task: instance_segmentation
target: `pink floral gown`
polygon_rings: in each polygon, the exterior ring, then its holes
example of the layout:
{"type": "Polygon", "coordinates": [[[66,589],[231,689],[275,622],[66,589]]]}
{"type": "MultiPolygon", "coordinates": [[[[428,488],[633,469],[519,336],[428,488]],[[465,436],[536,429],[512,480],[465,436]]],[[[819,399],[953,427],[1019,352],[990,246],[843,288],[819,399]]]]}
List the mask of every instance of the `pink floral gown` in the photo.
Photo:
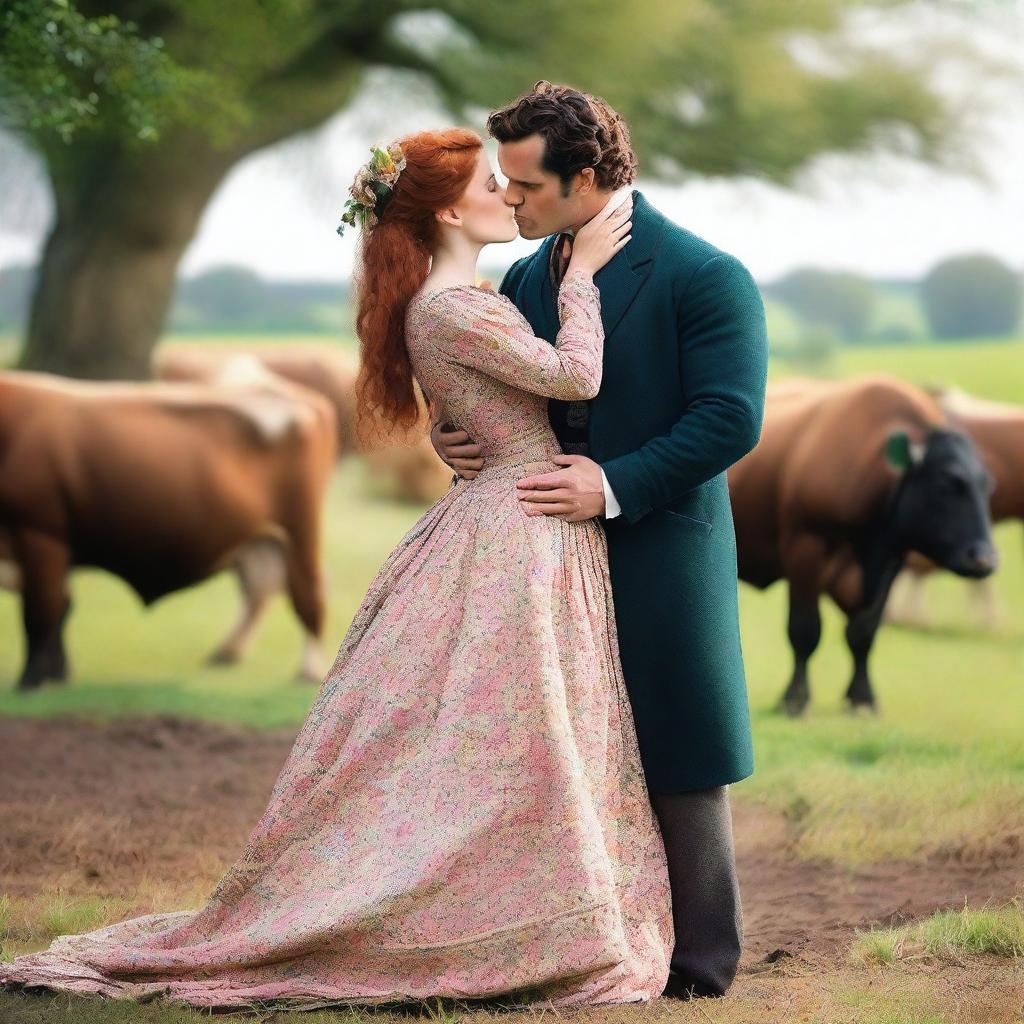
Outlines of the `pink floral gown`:
{"type": "Polygon", "coordinates": [[[663,842],[648,797],[619,659],[603,528],[597,519],[576,523],[525,515],[515,493],[517,478],[556,468],[550,459],[561,450],[547,420],[546,399],[592,397],[600,383],[603,340],[598,291],[588,278],[573,272],[559,290],[561,330],[555,347],[536,337],[511,300],[484,288],[458,286],[416,296],[408,310],[406,336],[418,381],[483,448],[485,468],[474,480],[460,480],[423,515],[388,556],[351,624],[247,844],[200,910],[150,914],[55,940],[47,950],[0,964],[0,982],[130,998],[157,997],[206,1008],[262,1003],[298,1008],[436,997],[511,997],[534,1005],[575,1006],[656,999],[666,984],[673,938],[670,894],[663,842]]]}

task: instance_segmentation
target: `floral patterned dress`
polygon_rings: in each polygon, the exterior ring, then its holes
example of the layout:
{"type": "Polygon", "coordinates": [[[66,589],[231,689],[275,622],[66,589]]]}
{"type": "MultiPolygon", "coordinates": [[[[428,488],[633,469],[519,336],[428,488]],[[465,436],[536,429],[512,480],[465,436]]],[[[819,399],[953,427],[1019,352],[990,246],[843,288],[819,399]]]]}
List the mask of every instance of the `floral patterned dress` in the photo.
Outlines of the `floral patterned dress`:
{"type": "Polygon", "coordinates": [[[537,337],[512,301],[483,287],[457,286],[415,296],[407,312],[406,338],[418,381],[483,448],[485,467],[474,480],[461,479],[420,518],[388,556],[358,610],[243,851],[199,910],[149,914],[83,934],[60,936],[47,950],[0,964],[0,982],[129,998],[156,997],[200,1007],[279,1004],[292,1008],[436,997],[497,998],[561,1007],[648,1000],[660,996],[667,980],[673,939],[670,892],[663,842],[648,797],[619,659],[603,528],[597,519],[576,523],[525,514],[515,492],[517,478],[550,469],[560,448],[547,420],[546,398],[581,399],[595,395],[600,383],[603,341],[599,292],[587,277],[573,272],[559,289],[561,329],[555,347],[537,337]]]}

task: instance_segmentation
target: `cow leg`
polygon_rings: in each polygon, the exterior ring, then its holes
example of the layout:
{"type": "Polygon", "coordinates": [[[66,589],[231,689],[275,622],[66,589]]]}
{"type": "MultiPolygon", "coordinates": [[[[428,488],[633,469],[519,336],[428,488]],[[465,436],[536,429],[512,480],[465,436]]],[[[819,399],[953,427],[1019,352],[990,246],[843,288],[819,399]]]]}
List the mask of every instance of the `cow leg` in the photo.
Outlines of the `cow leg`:
{"type": "Polygon", "coordinates": [[[881,617],[881,610],[874,608],[870,608],[851,616],[848,620],[845,632],[847,642],[854,660],[854,673],[845,695],[851,711],[864,707],[877,712],[877,707],[868,671],[868,659],[881,617]]]}
{"type": "Polygon", "coordinates": [[[973,610],[973,616],[976,627],[980,629],[986,629],[993,632],[998,630],[1002,624],[1003,617],[991,577],[984,579],[967,581],[969,600],[973,610]]]}
{"type": "Polygon", "coordinates": [[[272,596],[284,588],[286,572],[281,544],[277,540],[261,539],[251,543],[239,553],[235,566],[243,604],[239,618],[225,639],[207,658],[207,664],[215,665],[232,664],[240,661],[250,646],[256,626],[263,615],[272,596]]]}
{"type": "Polygon", "coordinates": [[[68,664],[62,638],[63,625],[72,605],[67,588],[67,575],[70,564],[69,550],[63,542],[39,531],[19,530],[14,533],[13,546],[21,577],[23,623],[26,637],[26,661],[16,687],[23,691],[37,688],[48,680],[64,683],[68,677],[68,664]]]}
{"type": "Polygon", "coordinates": [[[787,631],[794,657],[792,676],[780,702],[780,708],[792,717],[802,715],[809,701],[808,661],[820,642],[821,624],[819,605],[822,574],[827,552],[823,540],[814,534],[803,531],[795,531],[784,540],[781,547],[781,560],[784,578],[788,581],[789,610],[787,631]]]}
{"type": "Polygon", "coordinates": [[[912,570],[902,570],[897,577],[891,589],[883,613],[886,621],[925,629],[928,623],[928,617],[925,600],[925,576],[912,570]]]}
{"type": "Polygon", "coordinates": [[[289,596],[297,615],[306,631],[300,667],[296,676],[298,682],[320,682],[326,669],[321,647],[321,638],[324,626],[326,604],[322,574],[319,566],[316,547],[301,540],[288,555],[286,577],[289,596]]]}
{"type": "Polygon", "coordinates": [[[928,625],[928,616],[925,598],[925,587],[927,576],[911,572],[909,576],[910,588],[908,596],[908,618],[910,623],[924,629],[928,625]]]}
{"type": "Polygon", "coordinates": [[[791,583],[789,589],[788,637],[794,654],[794,666],[791,679],[782,697],[780,707],[791,717],[799,716],[804,712],[809,701],[809,687],[807,667],[809,659],[820,642],[821,632],[821,620],[817,594],[802,593],[800,589],[791,583]]]}
{"type": "Polygon", "coordinates": [[[882,569],[875,593],[870,603],[862,609],[855,609],[848,600],[844,602],[842,593],[834,593],[833,597],[848,616],[846,639],[854,661],[854,673],[845,695],[851,710],[866,707],[878,711],[868,671],[868,658],[880,623],[893,581],[900,570],[899,562],[895,560],[882,569]]]}
{"type": "Polygon", "coordinates": [[[20,571],[18,565],[13,561],[4,559],[0,559],[0,589],[4,589],[13,592],[19,592],[21,589],[20,571]]]}
{"type": "Polygon", "coordinates": [[[304,639],[300,667],[296,676],[297,681],[304,682],[317,682],[322,680],[327,670],[320,638],[307,633],[304,639]]]}

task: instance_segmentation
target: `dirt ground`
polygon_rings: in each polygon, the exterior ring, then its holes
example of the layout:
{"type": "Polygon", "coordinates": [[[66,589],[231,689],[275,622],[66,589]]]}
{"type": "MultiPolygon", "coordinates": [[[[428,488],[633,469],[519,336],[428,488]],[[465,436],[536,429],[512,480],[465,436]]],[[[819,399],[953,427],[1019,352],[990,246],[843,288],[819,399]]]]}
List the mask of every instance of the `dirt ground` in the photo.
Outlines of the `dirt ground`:
{"type": "MultiPolygon", "coordinates": [[[[147,912],[146,885],[159,880],[173,895],[190,894],[183,907],[196,906],[238,854],[262,809],[291,745],[294,732],[261,732],[161,717],[97,725],[65,720],[0,719],[0,892],[20,900],[61,886],[72,900],[91,895],[132,899],[131,913],[147,912]]],[[[901,923],[941,909],[1003,902],[1024,890],[1024,836],[1014,833],[984,839],[936,859],[876,864],[854,870],[799,859],[793,852],[791,826],[781,814],[736,798],[732,801],[745,920],[745,952],[736,986],[748,987],[783,969],[791,976],[843,962],[856,930],[882,923],[901,923]]]]}

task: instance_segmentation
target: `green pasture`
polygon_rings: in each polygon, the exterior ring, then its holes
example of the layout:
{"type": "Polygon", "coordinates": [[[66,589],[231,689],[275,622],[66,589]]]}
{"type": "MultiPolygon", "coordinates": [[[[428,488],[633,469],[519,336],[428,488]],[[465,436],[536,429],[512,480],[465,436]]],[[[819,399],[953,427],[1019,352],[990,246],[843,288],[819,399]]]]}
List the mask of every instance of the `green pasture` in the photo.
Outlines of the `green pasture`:
{"type": "MultiPolygon", "coordinates": [[[[871,664],[881,713],[851,716],[841,702],[850,669],[841,616],[826,603],[822,643],[811,664],[812,702],[803,720],[791,721],[775,709],[792,664],[785,636],[786,594],[779,583],[763,593],[741,586],[742,631],[755,736],[756,772],[733,788],[734,799],[765,803],[786,815],[800,855],[848,865],[932,855],[984,860],[1019,835],[1024,813],[1024,534],[1019,524],[1005,524],[995,531],[1003,562],[993,582],[1004,617],[995,632],[972,627],[964,582],[945,574],[927,586],[933,625],[925,631],[886,625],[879,634],[871,664]]],[[[317,684],[295,682],[302,633],[283,596],[274,601],[243,664],[226,668],[205,667],[202,661],[227,632],[238,610],[237,585],[227,573],[146,608],[120,580],[101,572],[82,569],[70,581],[75,606],[65,635],[75,677],[70,684],[21,695],[12,688],[24,654],[17,599],[0,590],[0,715],[74,716],[101,720],[123,715],[168,713],[260,728],[297,728],[317,692],[317,684]]],[[[850,946],[850,962],[807,977],[764,974],[710,1010],[720,1024],[750,1020],[813,1019],[883,1024],[944,1024],[962,1018],[916,961],[971,963],[976,987],[1007,984],[1022,971],[1020,903],[999,910],[939,914],[919,924],[864,933],[850,946]]],[[[331,660],[363,595],[385,555],[424,511],[377,498],[363,464],[349,461],[333,475],[325,517],[325,564],[330,598],[324,657],[331,660]]],[[[1024,403],[1024,341],[845,349],[831,373],[890,372],[916,381],[955,383],[979,395],[1024,403]]],[[[194,1021],[207,1016],[183,1008],[42,994],[30,998],[0,993],[0,1018],[21,1024],[39,1021],[194,1021]]],[[[45,946],[54,935],[83,931],[124,917],[124,906],[85,897],[70,904],[41,893],[42,909],[0,898],[0,933],[22,936],[12,953],[45,946]]],[[[419,1020],[434,1024],[492,1020],[491,1012],[447,1002],[406,1015],[378,1012],[273,1013],[274,1020],[419,1020]]],[[[706,1021],[709,1010],[696,1004],[667,1007],[676,1021],[706,1021]]],[[[650,1016],[625,1009],[583,1015],[601,1024],[650,1016]]],[[[771,376],[785,376],[795,369],[775,359],[771,376]]],[[[270,340],[239,335],[239,348],[270,340]]]]}
{"type": "MultiPolygon", "coordinates": [[[[741,586],[742,631],[755,733],[756,773],[735,787],[736,797],[767,802],[783,810],[798,830],[800,851],[848,863],[984,844],[1024,818],[1024,530],[1008,523],[995,532],[1003,563],[993,582],[1005,619],[996,632],[979,631],[970,624],[966,583],[948,575],[931,579],[927,592],[935,623],[928,632],[886,624],[878,635],[872,663],[881,714],[851,716],[842,705],[851,664],[843,640],[843,618],[825,603],[823,642],[811,663],[812,703],[804,720],[790,721],[775,710],[792,664],[785,636],[786,594],[779,583],[763,593],[741,586]]],[[[23,654],[18,602],[11,593],[0,595],[0,714],[106,717],[128,714],[170,713],[265,728],[298,726],[314,696],[317,685],[293,681],[302,636],[283,597],[273,603],[246,661],[229,668],[205,667],[202,660],[228,630],[238,608],[236,583],[227,573],[145,608],[122,581],[99,571],[81,570],[72,579],[74,609],[65,635],[75,677],[72,684],[23,695],[12,688],[23,654]]],[[[341,465],[333,478],[325,517],[329,612],[324,655],[329,664],[369,583],[387,553],[424,510],[375,498],[361,463],[341,465]]],[[[842,358],[844,371],[884,370],[920,380],[949,381],[993,398],[1024,401],[1024,341],[847,351],[842,358]]]]}
{"type": "Polygon", "coordinates": [[[834,377],[844,377],[868,373],[886,373],[923,385],[952,385],[978,396],[1009,402],[1024,402],[1024,340],[1017,338],[1004,339],[999,338],[918,344],[871,346],[847,345],[840,347],[833,363],[813,374],[782,357],[773,358],[769,367],[769,379],[781,379],[795,374],[834,377]]]}
{"type": "Polygon", "coordinates": [[[915,383],[953,385],[978,396],[1009,402],[1024,403],[1024,340],[1018,339],[977,339],[966,341],[932,343],[921,345],[862,348],[852,346],[842,349],[839,359],[840,372],[844,376],[870,372],[883,372],[902,377],[915,383]]]}

